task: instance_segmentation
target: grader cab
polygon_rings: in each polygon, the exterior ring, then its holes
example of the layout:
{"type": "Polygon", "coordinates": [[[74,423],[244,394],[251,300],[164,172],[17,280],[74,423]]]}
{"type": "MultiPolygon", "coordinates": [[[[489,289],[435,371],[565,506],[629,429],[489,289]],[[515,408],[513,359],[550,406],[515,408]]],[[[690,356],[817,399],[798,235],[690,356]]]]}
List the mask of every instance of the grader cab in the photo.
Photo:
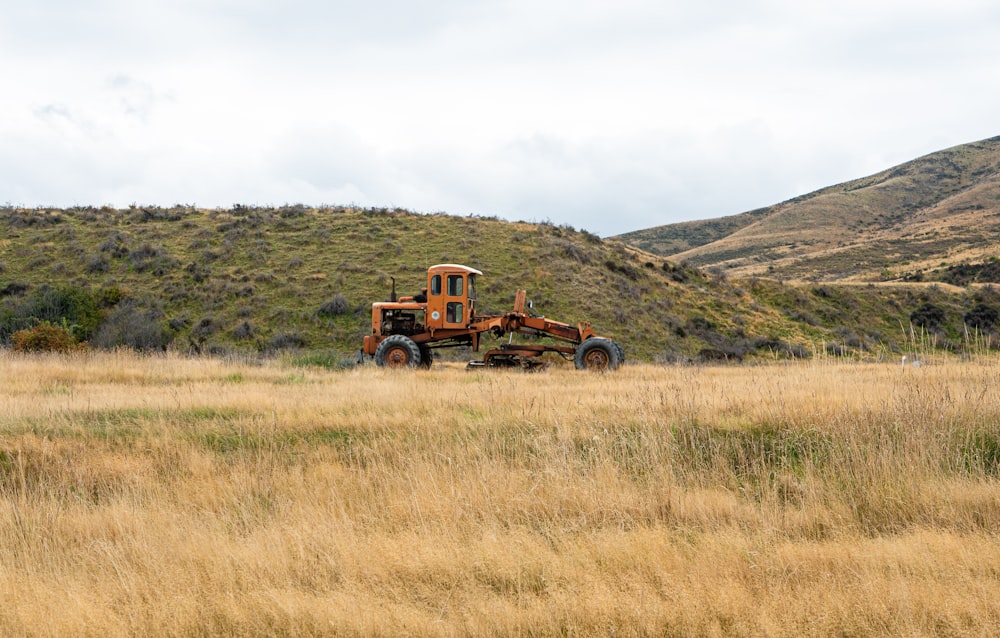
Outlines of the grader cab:
{"type": "Polygon", "coordinates": [[[572,359],[578,369],[605,371],[615,369],[624,362],[624,352],[620,345],[609,338],[598,336],[587,321],[572,325],[534,316],[524,290],[517,290],[513,310],[503,314],[481,315],[476,310],[476,279],[482,272],[459,264],[440,264],[428,268],[426,289],[419,294],[396,298],[394,281],[391,301],[373,303],[371,334],[365,336],[361,354],[374,357],[376,365],[389,368],[431,367],[434,349],[467,346],[478,353],[483,334],[501,341],[497,348],[490,349],[480,361],[470,362],[469,367],[518,367],[533,370],[545,367],[540,355],[550,352],[572,359]],[[534,337],[545,343],[514,342],[514,335],[534,337]]]}

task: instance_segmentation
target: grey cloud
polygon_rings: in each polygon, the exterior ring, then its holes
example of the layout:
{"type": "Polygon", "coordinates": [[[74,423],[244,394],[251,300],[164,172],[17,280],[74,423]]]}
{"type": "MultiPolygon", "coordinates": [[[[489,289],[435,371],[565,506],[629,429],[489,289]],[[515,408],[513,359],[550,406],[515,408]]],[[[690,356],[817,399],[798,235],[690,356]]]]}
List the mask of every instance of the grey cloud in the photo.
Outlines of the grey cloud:
{"type": "Polygon", "coordinates": [[[67,106],[63,104],[47,104],[32,109],[33,115],[37,118],[44,121],[50,121],[53,119],[59,118],[71,121],[73,119],[67,106]]]}
{"type": "Polygon", "coordinates": [[[158,93],[151,84],[131,77],[122,73],[118,73],[109,77],[106,82],[107,89],[117,96],[120,105],[124,114],[135,117],[144,122],[146,121],[153,110],[158,104],[173,101],[173,95],[169,92],[158,93]]]}
{"type": "MultiPolygon", "coordinates": [[[[81,114],[79,110],[62,103],[51,103],[32,108],[31,112],[36,121],[42,123],[48,131],[48,135],[55,135],[66,140],[81,136],[92,141],[98,140],[106,136],[106,132],[85,113],[81,114]]],[[[44,140],[39,140],[44,147],[44,140]]]]}

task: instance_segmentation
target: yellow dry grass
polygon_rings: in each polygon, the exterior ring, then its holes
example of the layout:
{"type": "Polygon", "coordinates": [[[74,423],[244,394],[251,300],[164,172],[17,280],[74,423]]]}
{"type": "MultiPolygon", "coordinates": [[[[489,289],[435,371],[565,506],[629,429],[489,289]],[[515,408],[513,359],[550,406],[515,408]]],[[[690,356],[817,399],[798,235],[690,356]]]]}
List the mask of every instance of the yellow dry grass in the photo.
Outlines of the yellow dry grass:
{"type": "Polygon", "coordinates": [[[560,369],[537,375],[465,371],[447,366],[399,374],[366,367],[344,372],[124,354],[31,357],[1,353],[0,363],[0,634],[40,636],[227,635],[991,635],[1000,624],[1000,365],[995,360],[927,366],[809,364],[705,368],[631,366],[605,377],[560,369]]]}

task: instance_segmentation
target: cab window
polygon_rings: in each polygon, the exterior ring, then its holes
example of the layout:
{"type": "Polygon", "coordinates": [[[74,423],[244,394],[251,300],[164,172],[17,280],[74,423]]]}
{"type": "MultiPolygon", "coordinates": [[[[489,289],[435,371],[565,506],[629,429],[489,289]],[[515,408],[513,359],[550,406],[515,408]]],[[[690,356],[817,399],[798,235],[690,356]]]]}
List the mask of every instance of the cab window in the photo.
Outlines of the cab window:
{"type": "Polygon", "coordinates": [[[446,321],[449,323],[460,323],[464,321],[464,311],[463,304],[458,302],[450,302],[446,304],[446,321]]]}
{"type": "Polygon", "coordinates": [[[470,274],[468,278],[468,299],[473,300],[477,298],[475,284],[475,276],[470,274]]]}
{"type": "Polygon", "coordinates": [[[448,296],[462,296],[463,292],[463,277],[460,275],[448,275],[448,288],[447,292],[448,296]]]}
{"type": "Polygon", "coordinates": [[[441,275],[434,275],[431,280],[430,294],[435,295],[441,295],[441,275]]]}

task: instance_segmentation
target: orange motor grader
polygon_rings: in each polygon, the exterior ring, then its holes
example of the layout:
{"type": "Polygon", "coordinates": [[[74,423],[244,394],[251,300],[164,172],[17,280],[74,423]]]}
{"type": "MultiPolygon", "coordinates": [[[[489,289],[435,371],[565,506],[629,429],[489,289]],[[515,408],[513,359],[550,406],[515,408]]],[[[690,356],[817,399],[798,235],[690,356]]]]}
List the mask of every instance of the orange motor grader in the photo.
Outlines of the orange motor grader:
{"type": "Polygon", "coordinates": [[[532,370],[545,366],[540,356],[550,351],[573,360],[577,369],[603,371],[614,370],[624,362],[624,352],[620,345],[609,338],[598,336],[587,322],[570,325],[534,315],[524,290],[517,291],[512,311],[502,314],[478,315],[476,307],[476,277],[483,275],[479,270],[456,264],[440,264],[428,268],[426,288],[421,294],[396,298],[394,278],[390,302],[373,302],[371,333],[364,337],[362,355],[372,356],[378,366],[391,368],[430,367],[433,360],[432,349],[467,346],[477,353],[483,334],[499,340],[507,336],[507,341],[488,351],[481,361],[470,362],[469,367],[520,368],[532,370]],[[548,338],[546,343],[516,343],[513,338],[514,334],[548,338]]]}

